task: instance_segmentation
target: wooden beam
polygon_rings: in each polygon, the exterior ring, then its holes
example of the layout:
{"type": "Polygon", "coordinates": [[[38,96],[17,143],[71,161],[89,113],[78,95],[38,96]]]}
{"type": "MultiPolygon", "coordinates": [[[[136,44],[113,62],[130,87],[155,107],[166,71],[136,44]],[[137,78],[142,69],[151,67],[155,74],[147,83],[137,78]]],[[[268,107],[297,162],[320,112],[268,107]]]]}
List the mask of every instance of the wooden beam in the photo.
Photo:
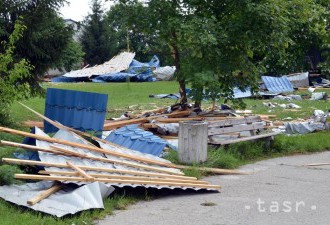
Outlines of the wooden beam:
{"type": "MultiPolygon", "coordinates": [[[[190,183],[203,184],[207,184],[209,183],[205,181],[193,180],[171,179],[169,178],[158,178],[142,176],[137,176],[117,175],[106,174],[96,173],[88,173],[88,175],[89,175],[96,178],[108,178],[115,179],[134,180],[138,180],[142,179],[152,181],[166,181],[171,182],[190,183]]],[[[43,170],[38,172],[40,174],[47,174],[47,175],[51,174],[69,176],[76,176],[80,175],[76,172],[58,171],[45,171],[43,170]]]]}
{"type": "Polygon", "coordinates": [[[45,127],[44,126],[42,121],[36,121],[26,120],[28,121],[24,121],[22,124],[23,126],[28,127],[30,128],[35,126],[41,128],[45,127]]]}
{"type": "Polygon", "coordinates": [[[239,132],[244,131],[254,130],[263,129],[264,127],[263,123],[261,122],[253,124],[245,124],[237,125],[230,127],[210,127],[208,130],[208,135],[217,135],[222,134],[239,132]]]}
{"type": "MultiPolygon", "coordinates": [[[[204,188],[217,190],[221,188],[220,186],[216,185],[197,184],[193,183],[181,183],[177,182],[157,181],[151,181],[140,179],[142,180],[127,180],[117,179],[99,178],[95,178],[95,182],[96,181],[107,183],[110,183],[114,185],[119,184],[119,185],[124,184],[128,184],[132,185],[136,184],[141,185],[154,185],[171,186],[169,187],[177,186],[191,188],[204,188]]],[[[84,182],[86,178],[76,177],[52,176],[34,175],[26,174],[15,174],[15,178],[18,179],[39,180],[46,180],[67,181],[77,181],[84,182]]]]}
{"type": "Polygon", "coordinates": [[[319,166],[330,165],[330,163],[316,163],[312,164],[308,164],[305,166],[319,166]]]}
{"type": "Polygon", "coordinates": [[[176,167],[171,163],[164,162],[147,158],[145,157],[136,156],[118,152],[108,150],[96,147],[97,146],[92,146],[79,143],[72,142],[60,139],[52,138],[44,136],[34,134],[13,129],[2,127],[0,127],[0,131],[13,134],[20,135],[25,137],[29,137],[53,143],[57,143],[70,146],[75,147],[81,148],[96,152],[110,155],[123,158],[146,163],[163,166],[172,168],[176,167]]]}
{"type": "MultiPolygon", "coordinates": [[[[109,163],[124,165],[130,167],[141,169],[158,172],[163,173],[171,174],[176,175],[185,175],[181,172],[176,172],[170,171],[167,169],[162,168],[158,167],[150,166],[144,164],[136,163],[129,162],[125,161],[116,160],[108,158],[97,157],[85,155],[81,155],[83,156],[76,156],[79,157],[89,159],[91,160],[104,162],[109,163]]],[[[61,148],[57,146],[51,146],[52,149],[61,151],[66,149],[61,148]]]]}
{"type": "Polygon", "coordinates": [[[146,118],[139,118],[137,119],[133,119],[121,121],[117,121],[111,122],[104,124],[103,129],[104,131],[111,130],[122,127],[128,125],[135,124],[146,123],[150,121],[146,118]]]}
{"type": "Polygon", "coordinates": [[[231,144],[243,141],[247,141],[259,139],[273,136],[280,134],[280,132],[272,132],[270,133],[262,134],[246,137],[239,138],[231,140],[227,140],[216,142],[215,141],[209,142],[212,144],[217,144],[224,145],[231,144]]]}
{"type": "MultiPolygon", "coordinates": [[[[228,175],[249,175],[250,173],[237,170],[222,169],[218,168],[200,167],[194,167],[192,168],[201,171],[210,172],[215,174],[228,175]]],[[[190,169],[193,167],[182,165],[177,165],[178,168],[185,169],[190,169]]]]}
{"type": "Polygon", "coordinates": [[[26,204],[33,205],[39,202],[53,194],[62,189],[63,186],[59,184],[57,184],[48,189],[42,192],[36,196],[26,202],[28,203],[26,204]]]}
{"type": "Polygon", "coordinates": [[[155,119],[157,122],[162,123],[177,123],[181,121],[201,121],[205,119],[201,117],[188,117],[186,118],[159,118],[155,119]]]}
{"type": "Polygon", "coordinates": [[[247,117],[239,118],[223,120],[219,121],[209,121],[209,128],[212,127],[222,127],[235,125],[246,124],[250,124],[256,122],[260,122],[262,121],[260,117],[258,116],[249,116],[247,117]]]}
{"type": "Polygon", "coordinates": [[[86,181],[90,181],[88,182],[94,181],[94,178],[90,175],[88,174],[83,170],[79,167],[75,165],[71,162],[67,161],[66,163],[71,169],[75,170],[78,174],[86,179],[86,181]]]}
{"type": "Polygon", "coordinates": [[[44,148],[31,145],[22,144],[8,141],[2,141],[1,139],[0,143],[4,145],[28,149],[34,151],[39,151],[46,152],[58,155],[65,155],[73,157],[77,157],[97,161],[109,163],[119,164],[124,165],[130,167],[141,169],[158,172],[162,173],[166,173],[176,175],[183,175],[183,173],[181,172],[177,172],[169,171],[168,169],[164,169],[159,167],[150,166],[143,164],[128,162],[117,160],[106,158],[90,156],[88,155],[75,152],[64,149],[57,146],[51,145],[51,149],[44,148]]]}
{"type": "Polygon", "coordinates": [[[155,119],[159,119],[163,116],[167,116],[169,118],[184,116],[187,116],[191,114],[191,111],[189,110],[185,110],[187,111],[181,111],[175,112],[168,114],[164,114],[160,115],[134,119],[122,121],[117,121],[111,122],[104,124],[103,130],[111,130],[128,125],[133,124],[147,123],[148,122],[151,120],[155,119]]]}
{"type": "MultiPolygon", "coordinates": [[[[196,180],[197,180],[197,178],[180,175],[173,175],[160,173],[148,172],[131,170],[111,169],[113,168],[96,167],[90,166],[78,165],[81,169],[85,170],[89,170],[101,172],[117,173],[122,174],[136,175],[141,176],[169,178],[175,179],[196,180]]],[[[43,166],[48,167],[69,168],[69,166],[65,164],[47,162],[28,160],[24,160],[8,158],[2,158],[2,162],[8,163],[22,165],[43,166]]]]}

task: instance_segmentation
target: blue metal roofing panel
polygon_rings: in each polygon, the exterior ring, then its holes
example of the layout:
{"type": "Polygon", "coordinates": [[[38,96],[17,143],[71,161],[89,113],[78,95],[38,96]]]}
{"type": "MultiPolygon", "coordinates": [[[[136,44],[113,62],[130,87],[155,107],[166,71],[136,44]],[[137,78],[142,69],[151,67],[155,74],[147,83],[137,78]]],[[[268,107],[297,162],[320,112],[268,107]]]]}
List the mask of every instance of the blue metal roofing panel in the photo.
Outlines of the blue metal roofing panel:
{"type": "Polygon", "coordinates": [[[111,133],[106,139],[106,140],[122,146],[131,149],[139,151],[143,153],[151,154],[159,157],[161,153],[167,144],[167,142],[152,133],[139,128],[138,129],[138,125],[129,125],[116,130],[111,133]]]}
{"type": "MultiPolygon", "coordinates": [[[[106,111],[108,96],[104,94],[93,93],[77,91],[48,88],[46,95],[45,116],[51,119],[59,122],[67,126],[83,131],[89,130],[98,131],[102,131],[106,114],[106,111]]],[[[52,133],[59,130],[44,120],[44,128],[46,133],[52,133]]]]}
{"type": "Polygon", "coordinates": [[[291,83],[286,76],[278,77],[263,76],[261,77],[265,85],[269,92],[275,93],[279,93],[292,92],[294,91],[293,87],[291,83]]]}

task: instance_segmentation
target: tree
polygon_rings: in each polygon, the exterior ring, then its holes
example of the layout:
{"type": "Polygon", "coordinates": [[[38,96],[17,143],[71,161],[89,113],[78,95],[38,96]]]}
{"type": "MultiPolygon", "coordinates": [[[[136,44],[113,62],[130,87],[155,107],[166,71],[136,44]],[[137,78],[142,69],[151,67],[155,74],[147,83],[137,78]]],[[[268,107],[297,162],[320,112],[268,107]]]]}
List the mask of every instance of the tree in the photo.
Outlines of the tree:
{"type": "MultiPolygon", "coordinates": [[[[25,77],[22,82],[29,83],[31,92],[35,94],[42,90],[38,84],[38,77],[43,75],[49,68],[61,59],[72,35],[72,31],[70,27],[65,26],[63,19],[58,16],[57,9],[64,4],[65,0],[35,0],[29,1],[9,0],[0,2],[0,26],[3,27],[3,32],[0,33],[0,42],[4,41],[8,42],[10,34],[13,32],[15,24],[18,18],[22,18],[22,24],[27,27],[22,34],[22,38],[17,41],[14,56],[15,58],[26,59],[33,67],[32,72],[33,76],[25,77]]],[[[0,48],[0,52],[4,52],[4,48],[0,48]]]]}
{"type": "Polygon", "coordinates": [[[29,86],[22,81],[32,76],[31,71],[33,69],[26,59],[15,60],[15,46],[21,37],[22,38],[25,27],[21,21],[17,20],[14,26],[13,32],[9,35],[8,42],[2,42],[3,53],[0,53],[0,124],[5,125],[9,122],[9,107],[15,100],[19,100],[28,97],[30,92],[29,86]]]}
{"type": "Polygon", "coordinates": [[[76,40],[71,39],[67,46],[64,50],[64,53],[60,60],[53,66],[61,70],[64,69],[67,71],[75,70],[76,69],[80,69],[82,61],[83,61],[83,56],[85,55],[79,42],[74,41],[76,40]]]}
{"type": "MultiPolygon", "coordinates": [[[[329,32],[327,32],[329,17],[328,11],[329,5],[328,0],[237,0],[149,0],[144,4],[148,9],[148,21],[145,25],[145,31],[160,41],[167,44],[171,50],[173,56],[174,64],[177,68],[177,77],[180,86],[181,102],[186,102],[185,89],[186,82],[191,82],[193,89],[193,95],[195,99],[195,106],[199,107],[207,89],[213,100],[219,97],[218,92],[222,98],[239,103],[243,102],[234,99],[234,89],[238,88],[243,91],[250,87],[254,92],[257,88],[257,78],[264,73],[294,72],[304,66],[303,58],[313,45],[321,46],[328,42],[329,32]]],[[[136,0],[121,0],[122,5],[136,4],[136,0]]]]}
{"type": "Polygon", "coordinates": [[[92,0],[92,14],[88,15],[84,23],[84,28],[83,33],[81,38],[81,42],[83,49],[85,53],[84,59],[87,64],[93,66],[97,64],[101,64],[110,58],[111,54],[111,44],[109,29],[105,22],[105,21],[101,4],[99,0],[92,0]]]}
{"type": "Polygon", "coordinates": [[[137,2],[134,4],[127,4],[127,5],[119,3],[112,6],[106,14],[106,22],[110,29],[111,55],[113,56],[117,54],[121,51],[126,49],[132,51],[136,53],[136,58],[142,61],[149,61],[153,55],[157,55],[161,61],[165,61],[167,57],[166,51],[154,34],[150,32],[146,32],[147,23],[149,23],[148,16],[150,10],[141,3],[137,2]]]}

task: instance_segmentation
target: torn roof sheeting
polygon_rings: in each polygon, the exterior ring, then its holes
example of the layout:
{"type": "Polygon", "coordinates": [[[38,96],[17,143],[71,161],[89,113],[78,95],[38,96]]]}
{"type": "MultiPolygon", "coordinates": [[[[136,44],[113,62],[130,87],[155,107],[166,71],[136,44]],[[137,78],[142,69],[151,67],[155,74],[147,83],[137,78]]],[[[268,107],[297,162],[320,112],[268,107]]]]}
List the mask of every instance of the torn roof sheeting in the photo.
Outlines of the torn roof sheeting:
{"type": "Polygon", "coordinates": [[[263,76],[261,77],[264,83],[269,92],[275,93],[279,93],[292,92],[294,91],[293,87],[291,83],[286,76],[279,77],[263,76]]]}
{"type": "Polygon", "coordinates": [[[30,208],[34,210],[61,217],[70,214],[74,214],[83,210],[104,208],[103,199],[109,196],[114,191],[113,187],[97,182],[92,183],[79,187],[72,187],[68,186],[44,199],[35,205],[30,205],[26,203],[34,196],[37,196],[41,191],[46,190],[55,184],[53,181],[42,181],[35,183],[29,183],[22,185],[0,186],[0,197],[9,202],[30,208]]]}
{"type": "Polygon", "coordinates": [[[290,81],[294,88],[303,87],[308,87],[309,85],[309,72],[303,72],[305,73],[300,73],[287,75],[288,80],[290,81]]]}
{"type": "Polygon", "coordinates": [[[113,73],[103,74],[91,80],[94,82],[124,82],[128,80],[126,79],[130,79],[130,81],[145,82],[151,82],[156,80],[152,72],[154,69],[159,67],[160,62],[157,56],[155,54],[149,62],[145,63],[140,62],[134,59],[132,61],[129,67],[126,71],[126,72],[113,73]]]}
{"type": "MultiPolygon", "coordinates": [[[[54,144],[44,141],[37,140],[36,143],[38,147],[50,149],[54,146],[62,148],[63,150],[80,153],[89,156],[103,158],[113,162],[107,162],[89,159],[85,157],[76,157],[63,155],[59,156],[51,153],[39,151],[39,155],[41,162],[33,161],[31,165],[44,165],[47,172],[51,175],[50,179],[58,180],[67,183],[85,184],[87,181],[81,177],[68,177],[62,172],[74,172],[66,163],[70,162],[82,169],[88,171],[92,171],[95,181],[100,181],[99,176],[116,176],[120,178],[111,178],[101,181],[113,186],[122,187],[126,186],[135,187],[141,186],[148,188],[155,188],[160,189],[164,188],[173,189],[178,188],[183,190],[188,189],[198,190],[202,189],[207,190],[218,190],[219,186],[202,183],[194,178],[184,176],[180,170],[173,168],[145,163],[107,154],[106,159],[102,153],[96,153],[85,149],[58,144],[54,144]],[[129,176],[131,178],[124,178],[129,176]]],[[[132,156],[138,156],[169,163],[169,161],[151,155],[138,152],[112,145],[108,144],[100,143],[102,148],[114,152],[118,152],[128,154],[132,156]]],[[[55,134],[54,138],[80,143],[89,144],[88,142],[79,136],[69,131],[60,130],[55,134]]],[[[36,128],[36,133],[43,136],[48,136],[40,130],[36,128]]],[[[38,179],[34,177],[33,179],[38,179]]]]}
{"type": "Polygon", "coordinates": [[[129,66],[132,62],[135,56],[135,53],[125,52],[123,52],[118,55],[114,57],[110,60],[100,65],[95,66],[69,72],[63,75],[65,77],[78,78],[87,77],[91,77],[96,75],[100,75],[112,73],[115,73],[123,71],[129,68],[129,66]]]}
{"type": "MultiPolygon", "coordinates": [[[[108,95],[103,94],[86,92],[51,88],[48,88],[46,93],[45,116],[53,120],[72,128],[82,131],[86,131],[86,130],[99,132],[102,131],[106,114],[106,110],[108,98],[108,95]]],[[[46,133],[55,133],[58,129],[46,121],[44,121],[44,129],[46,133]]]]}
{"type": "Polygon", "coordinates": [[[130,125],[123,127],[112,132],[110,134],[106,139],[106,140],[125,147],[131,149],[139,151],[144,153],[151,154],[156,156],[160,156],[160,155],[167,144],[167,142],[152,133],[139,128],[138,129],[138,125],[130,125]]]}

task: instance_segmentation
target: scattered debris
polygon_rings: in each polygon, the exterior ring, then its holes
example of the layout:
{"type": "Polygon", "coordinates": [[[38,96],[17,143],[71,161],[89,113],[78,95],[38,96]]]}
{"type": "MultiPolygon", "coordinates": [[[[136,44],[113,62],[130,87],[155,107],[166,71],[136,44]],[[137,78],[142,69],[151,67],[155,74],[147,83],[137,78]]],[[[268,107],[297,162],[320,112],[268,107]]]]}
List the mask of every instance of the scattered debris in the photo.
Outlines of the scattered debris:
{"type": "Polygon", "coordinates": [[[327,92],[313,92],[311,96],[310,100],[327,100],[328,96],[326,93],[327,92]]]}

